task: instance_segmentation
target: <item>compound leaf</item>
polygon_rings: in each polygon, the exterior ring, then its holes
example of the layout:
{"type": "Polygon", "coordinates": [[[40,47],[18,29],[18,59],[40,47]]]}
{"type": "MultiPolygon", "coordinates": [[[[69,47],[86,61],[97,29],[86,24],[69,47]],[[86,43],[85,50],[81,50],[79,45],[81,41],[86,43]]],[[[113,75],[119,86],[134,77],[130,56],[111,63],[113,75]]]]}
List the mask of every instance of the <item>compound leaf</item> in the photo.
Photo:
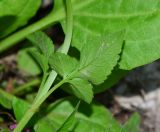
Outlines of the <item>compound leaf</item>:
{"type": "Polygon", "coordinates": [[[57,131],[58,132],[66,132],[67,129],[68,131],[73,124],[75,119],[75,115],[77,111],[80,104],[80,101],[79,101],[76,106],[74,110],[65,121],[57,131]]]}
{"type": "Polygon", "coordinates": [[[38,31],[28,36],[27,39],[31,41],[33,45],[34,45],[45,55],[47,59],[53,54],[54,50],[54,46],[52,40],[44,33],[40,31],[38,31]]]}
{"type": "Polygon", "coordinates": [[[29,75],[33,75],[31,76],[37,75],[41,73],[41,70],[39,66],[35,61],[31,55],[30,55],[28,51],[30,51],[30,48],[25,48],[27,49],[23,49],[18,52],[17,58],[18,68],[23,71],[29,75]]]}
{"type": "Polygon", "coordinates": [[[56,52],[58,53],[56,53],[52,55],[51,56],[49,60],[49,64],[51,65],[51,69],[52,68],[58,73],[62,76],[65,77],[73,72],[76,68],[78,64],[78,61],[76,59],[62,53],[56,52]]]}
{"type": "Polygon", "coordinates": [[[49,62],[52,68],[56,71],[62,76],[68,78],[68,82],[73,85],[72,86],[71,90],[65,90],[73,94],[87,102],[90,103],[93,96],[92,88],[90,82],[97,85],[103,82],[111,72],[116,64],[119,58],[119,54],[120,54],[123,42],[123,40],[124,32],[117,32],[107,36],[107,39],[103,37],[97,37],[93,42],[91,38],[90,40],[90,44],[85,44],[80,54],[80,62],[78,63],[75,59],[70,57],[70,56],[60,53],[56,53],[54,54],[50,57],[49,62]]]}
{"type": "MultiPolygon", "coordinates": [[[[160,0],[154,0],[154,2],[151,0],[143,1],[145,0],[89,0],[85,1],[79,0],[72,0],[73,11],[74,21],[72,45],[81,50],[85,44],[92,45],[88,39],[92,38],[94,42],[96,36],[101,36],[104,31],[109,33],[114,32],[125,29],[126,33],[124,38],[125,42],[120,63],[119,64],[121,69],[129,70],[134,68],[151,62],[155,60],[160,58],[160,44],[159,46],[160,38],[160,12],[159,14],[160,8],[160,0]]],[[[61,16],[64,16],[61,20],[62,25],[65,32],[65,6],[62,0],[55,0],[55,5],[54,12],[62,11],[61,16]]]]}
{"type": "Polygon", "coordinates": [[[92,101],[93,95],[92,85],[87,81],[79,78],[73,78],[73,79],[68,81],[68,83],[72,84],[71,85],[71,88],[67,90],[69,93],[76,95],[76,97],[77,97],[83,100],[88,103],[90,103],[92,101]]]}
{"type": "Polygon", "coordinates": [[[47,73],[48,69],[49,69],[48,62],[47,58],[42,54],[41,55],[38,51],[34,50],[30,50],[30,51],[32,55],[36,60],[39,64],[43,71],[43,73],[47,73]]]}
{"type": "MultiPolygon", "coordinates": [[[[106,108],[99,104],[94,102],[90,104],[90,105],[83,102],[82,101],[78,109],[78,112],[75,113],[75,118],[73,123],[67,131],[82,132],[82,131],[93,132],[93,131],[98,132],[104,132],[108,130],[110,130],[110,132],[117,132],[121,130],[119,123],[114,120],[112,115],[106,108]]],[[[35,125],[34,130],[37,132],[42,132],[41,129],[37,129],[40,128],[49,128],[44,130],[46,131],[49,132],[52,132],[57,129],[63,124],[66,119],[70,115],[71,111],[74,111],[75,107],[77,104],[77,99],[73,98],[66,98],[57,101],[50,105],[46,110],[47,115],[46,113],[35,125]]]]}
{"type": "Polygon", "coordinates": [[[118,32],[113,34],[106,36],[108,37],[98,37],[94,38],[94,41],[91,37],[90,41],[87,41],[87,42],[82,49],[81,54],[80,61],[80,65],[78,69],[79,74],[82,78],[86,78],[94,84],[99,84],[103,82],[111,72],[116,64],[119,58],[119,54],[120,54],[123,42],[123,38],[124,34],[123,32],[118,32]]]}
{"type": "Polygon", "coordinates": [[[14,111],[14,114],[17,120],[18,121],[22,120],[21,119],[24,115],[24,114],[30,107],[29,103],[27,103],[27,102],[22,100],[15,97],[14,97],[12,102],[12,106],[14,111]]]}

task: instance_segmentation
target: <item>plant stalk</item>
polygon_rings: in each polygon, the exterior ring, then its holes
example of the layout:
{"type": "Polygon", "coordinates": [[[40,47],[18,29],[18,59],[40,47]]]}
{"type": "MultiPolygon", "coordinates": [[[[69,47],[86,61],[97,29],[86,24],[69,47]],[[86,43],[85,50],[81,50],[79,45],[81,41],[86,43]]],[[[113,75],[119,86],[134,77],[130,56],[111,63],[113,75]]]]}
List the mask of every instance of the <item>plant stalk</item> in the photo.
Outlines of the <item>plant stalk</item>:
{"type": "Polygon", "coordinates": [[[11,47],[17,44],[17,42],[21,41],[22,40],[28,35],[38,30],[43,29],[47,27],[52,24],[54,24],[63,18],[64,18],[64,15],[61,10],[57,12],[51,12],[49,15],[35,23],[34,23],[31,25],[17,32],[12,35],[11,35],[5,39],[1,41],[0,42],[0,53],[1,53],[11,47]]]}
{"type": "Polygon", "coordinates": [[[33,80],[24,84],[23,85],[18,87],[13,90],[12,94],[18,94],[24,90],[25,90],[30,87],[35,86],[39,84],[40,84],[40,79],[36,79],[34,80],[33,80]]]}
{"type": "Polygon", "coordinates": [[[26,113],[15,129],[14,132],[21,132],[25,126],[29,121],[32,117],[37,111],[42,103],[47,99],[50,94],[58,88],[64,83],[65,83],[65,80],[63,80],[61,81],[52,88],[51,87],[51,92],[49,92],[40,98],[39,98],[33,103],[31,107],[26,113]]]}
{"type": "Polygon", "coordinates": [[[70,46],[72,37],[73,29],[73,21],[72,8],[72,4],[67,3],[69,1],[66,0],[66,5],[67,12],[66,19],[67,17],[66,22],[66,28],[67,26],[66,31],[66,36],[64,42],[62,46],[59,50],[59,52],[66,54],[68,53],[70,46]]]}
{"type": "Polygon", "coordinates": [[[57,74],[54,70],[52,70],[47,79],[44,85],[41,85],[44,87],[40,87],[40,88],[37,95],[35,99],[36,100],[40,98],[46,94],[51,87],[53,83],[56,78],[57,74]]]}
{"type": "MultiPolygon", "coordinates": [[[[61,81],[56,85],[52,88],[50,90],[50,88],[54,81],[57,75],[57,73],[56,72],[52,70],[44,85],[43,89],[40,90],[40,93],[39,93],[30,109],[28,110],[24,116],[15,129],[14,132],[21,132],[25,126],[35,113],[43,102],[46,100],[49,95],[64,83],[65,83],[66,80],[63,80],[61,81]]],[[[67,11],[66,11],[67,13],[66,17],[67,25],[67,30],[65,39],[61,49],[60,52],[67,54],[68,51],[70,46],[72,35],[73,24],[72,7],[71,0],[66,0],[66,7],[67,11]]]]}

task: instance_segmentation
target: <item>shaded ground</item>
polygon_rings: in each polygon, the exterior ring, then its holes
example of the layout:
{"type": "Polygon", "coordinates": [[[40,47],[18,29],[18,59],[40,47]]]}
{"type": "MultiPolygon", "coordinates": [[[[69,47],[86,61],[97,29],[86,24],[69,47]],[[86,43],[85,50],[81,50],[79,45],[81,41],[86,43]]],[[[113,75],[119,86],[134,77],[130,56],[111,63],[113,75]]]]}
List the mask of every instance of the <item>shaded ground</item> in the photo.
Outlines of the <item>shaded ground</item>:
{"type": "Polygon", "coordinates": [[[142,67],[136,69],[132,71],[123,79],[115,86],[111,89],[101,94],[97,95],[97,99],[101,102],[106,106],[109,107],[113,114],[119,121],[123,123],[127,120],[131,113],[136,111],[141,114],[141,127],[140,132],[159,132],[160,130],[160,125],[159,127],[160,121],[160,114],[159,116],[160,110],[160,61],[157,61],[142,67]]]}

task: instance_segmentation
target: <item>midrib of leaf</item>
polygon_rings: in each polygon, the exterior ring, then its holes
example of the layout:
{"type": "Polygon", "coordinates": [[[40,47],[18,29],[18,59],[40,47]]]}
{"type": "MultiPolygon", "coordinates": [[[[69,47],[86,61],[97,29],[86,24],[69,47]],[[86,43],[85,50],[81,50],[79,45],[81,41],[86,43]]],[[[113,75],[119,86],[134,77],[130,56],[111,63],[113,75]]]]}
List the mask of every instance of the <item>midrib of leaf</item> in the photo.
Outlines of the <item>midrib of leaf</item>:
{"type": "Polygon", "coordinates": [[[100,19],[98,18],[105,19],[110,19],[114,18],[112,19],[121,18],[125,18],[140,17],[147,16],[156,14],[160,13],[160,10],[157,10],[155,11],[141,12],[129,14],[120,14],[114,13],[116,14],[98,14],[92,13],[94,14],[88,13],[76,13],[75,11],[74,16],[78,16],[89,17],[97,18],[100,19]]]}
{"type": "MultiPolygon", "coordinates": [[[[76,0],[74,0],[73,2],[73,6],[75,3],[75,10],[79,10],[79,9],[83,8],[93,2],[95,0],[84,0],[82,4],[82,1],[80,4],[76,3],[76,0]]],[[[74,12],[73,13],[74,15],[74,12]]]]}
{"type": "MultiPolygon", "coordinates": [[[[104,42],[98,49],[98,51],[97,51],[95,56],[89,63],[84,66],[83,65],[80,69],[79,66],[79,64],[77,68],[72,71],[69,75],[67,75],[66,79],[65,77],[66,82],[71,79],[75,77],[76,77],[76,74],[77,76],[80,72],[81,74],[81,70],[82,71],[89,66],[93,64],[91,63],[95,63],[93,62],[99,57],[98,54],[99,56],[99,52],[100,54],[103,49],[104,45],[106,45],[104,42]]],[[[83,71],[82,74],[84,74],[85,75],[83,71]]],[[[103,66],[103,65],[102,64],[102,66],[103,66]]]]}
{"type": "Polygon", "coordinates": [[[76,27],[81,29],[90,34],[93,35],[97,36],[101,34],[97,32],[95,32],[91,30],[86,27],[83,27],[80,23],[76,22],[74,22],[74,26],[76,26],[76,27]]]}
{"type": "MultiPolygon", "coordinates": [[[[71,73],[69,75],[67,75],[67,77],[65,78],[65,80],[68,80],[74,77],[76,75],[85,69],[85,68],[87,68],[88,66],[92,65],[92,63],[94,63],[95,60],[99,57],[98,55],[99,55],[99,53],[101,53],[102,50],[103,50],[103,48],[107,44],[104,43],[98,48],[95,57],[84,66],[82,66],[80,69],[78,65],[77,69],[75,69],[73,71],[71,71],[71,73]]],[[[100,54],[101,55],[101,54],[100,54]]],[[[60,60],[60,59],[59,59],[60,60]]],[[[60,61],[61,62],[61,61],[60,61]]],[[[61,63],[62,64],[62,63],[61,63]]]]}
{"type": "MultiPolygon", "coordinates": [[[[105,44],[104,42],[98,49],[98,50],[95,57],[86,65],[83,67],[77,70],[79,71],[79,72],[83,70],[89,66],[89,65],[93,65],[92,64],[98,57],[99,53],[101,53],[102,50],[103,52],[103,47],[105,44]]],[[[101,55],[102,54],[100,54],[100,55],[101,55]]]]}

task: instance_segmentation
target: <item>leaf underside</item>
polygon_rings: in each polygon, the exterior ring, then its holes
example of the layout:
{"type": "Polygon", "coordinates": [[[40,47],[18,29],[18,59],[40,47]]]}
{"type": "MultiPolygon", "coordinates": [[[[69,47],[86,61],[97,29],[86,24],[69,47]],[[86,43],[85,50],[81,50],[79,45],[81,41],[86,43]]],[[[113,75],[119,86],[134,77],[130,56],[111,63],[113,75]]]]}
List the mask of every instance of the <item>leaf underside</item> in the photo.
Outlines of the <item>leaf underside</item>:
{"type": "MultiPolygon", "coordinates": [[[[121,60],[119,64],[121,69],[129,70],[134,68],[151,62],[159,58],[160,58],[160,51],[159,53],[160,47],[159,43],[160,41],[160,23],[159,25],[160,19],[160,0],[146,0],[148,1],[140,0],[98,0],[100,1],[94,0],[89,0],[85,1],[79,0],[72,0],[73,7],[74,9],[73,13],[74,17],[74,21],[72,45],[81,50],[84,44],[86,44],[91,37],[94,42],[94,37],[102,34],[104,31],[109,33],[114,32],[121,30],[126,30],[125,39],[124,37],[125,43],[122,55],[121,60]]],[[[62,9],[64,11],[64,5],[62,0],[55,0],[55,11],[62,9]]],[[[63,27],[65,31],[65,24],[64,19],[61,22],[63,27]]]]}
{"type": "MultiPolygon", "coordinates": [[[[100,104],[93,103],[89,105],[81,102],[81,103],[78,109],[78,112],[76,112],[75,117],[73,124],[68,131],[82,132],[83,131],[91,132],[93,131],[98,132],[102,132],[108,130],[108,129],[112,131],[109,132],[117,132],[121,129],[118,123],[113,118],[110,112],[100,104]],[[90,113],[89,115],[87,114],[90,113]]],[[[42,126],[44,127],[42,128],[46,128],[45,131],[50,132],[52,132],[61,126],[66,118],[67,117],[70,115],[71,111],[74,111],[74,108],[76,105],[77,100],[73,98],[69,98],[71,99],[63,99],[59,100],[52,104],[47,108],[47,115],[39,120],[36,124],[34,128],[35,131],[38,132],[42,132],[40,128],[42,126]]]]}
{"type": "Polygon", "coordinates": [[[117,32],[109,35],[104,39],[104,37],[96,37],[96,41],[93,42],[91,38],[90,42],[93,45],[89,44],[84,45],[81,54],[79,63],[73,58],[67,55],[60,53],[53,54],[49,59],[49,63],[53,69],[54,70],[67,80],[67,82],[71,84],[71,89],[65,91],[73,91],[69,93],[75,94],[78,98],[82,99],[87,102],[90,103],[93,97],[92,87],[90,83],[98,85],[106,80],[108,75],[110,75],[119,58],[119,54],[120,54],[123,42],[123,40],[124,32],[117,32]]]}

